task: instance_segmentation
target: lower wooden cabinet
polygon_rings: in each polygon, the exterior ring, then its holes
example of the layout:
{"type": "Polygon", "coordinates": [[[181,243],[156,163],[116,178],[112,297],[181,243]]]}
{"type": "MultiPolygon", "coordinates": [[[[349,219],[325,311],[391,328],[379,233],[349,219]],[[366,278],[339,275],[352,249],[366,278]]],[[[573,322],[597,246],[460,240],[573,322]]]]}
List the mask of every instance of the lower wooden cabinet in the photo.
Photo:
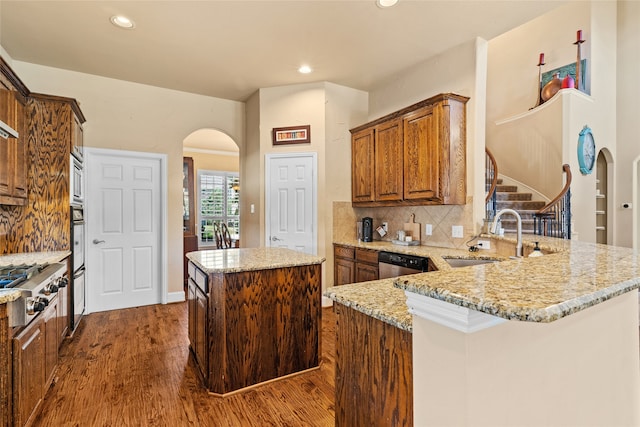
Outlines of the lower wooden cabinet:
{"type": "Polygon", "coordinates": [[[43,385],[43,393],[49,386],[53,380],[58,360],[59,339],[58,330],[58,314],[59,298],[55,297],[49,304],[43,313],[45,328],[44,339],[45,337],[45,353],[44,357],[45,363],[45,382],[43,385]]]}
{"type": "Polygon", "coordinates": [[[378,251],[369,249],[348,247],[349,246],[334,245],[334,286],[342,285],[352,283],[375,280],[379,279],[378,258],[378,251]]]}
{"type": "Polygon", "coordinates": [[[197,282],[201,282],[207,279],[204,273],[195,267],[194,263],[189,263],[188,268],[189,273],[188,286],[188,332],[191,349],[197,362],[196,364],[206,382],[208,378],[208,353],[209,353],[207,336],[208,308],[209,299],[206,293],[199,287],[197,282]]]}
{"type": "Polygon", "coordinates": [[[44,316],[38,316],[35,320],[13,339],[13,414],[13,425],[22,426],[31,422],[36,415],[44,395],[45,373],[45,325],[44,316]]]}
{"type": "Polygon", "coordinates": [[[413,389],[412,334],[382,321],[340,304],[334,304],[334,310],[337,315],[335,374],[335,426],[413,426],[413,389]]]}

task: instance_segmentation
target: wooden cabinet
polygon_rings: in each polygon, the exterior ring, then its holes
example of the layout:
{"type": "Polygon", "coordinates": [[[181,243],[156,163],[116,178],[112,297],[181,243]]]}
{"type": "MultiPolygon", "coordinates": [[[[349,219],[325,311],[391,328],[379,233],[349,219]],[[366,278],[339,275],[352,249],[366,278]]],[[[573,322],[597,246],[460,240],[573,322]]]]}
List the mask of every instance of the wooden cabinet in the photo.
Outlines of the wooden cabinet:
{"type": "Polygon", "coordinates": [[[35,320],[13,339],[13,410],[14,416],[13,425],[22,426],[31,422],[36,415],[44,395],[45,373],[45,324],[43,316],[38,316],[35,320]]]}
{"type": "Polygon", "coordinates": [[[26,130],[25,101],[12,87],[9,82],[0,77],[0,119],[19,133],[19,138],[4,138],[0,136],[0,204],[11,205],[25,205],[27,200],[27,169],[26,165],[27,151],[26,143],[27,139],[26,130]]]}
{"type": "Polygon", "coordinates": [[[334,245],[334,286],[355,283],[355,248],[338,245],[334,245]]]}
{"type": "Polygon", "coordinates": [[[352,202],[354,206],[382,206],[460,204],[466,204],[466,103],[469,98],[453,94],[441,94],[351,130],[352,134],[352,202]]]}
{"type": "Polygon", "coordinates": [[[196,267],[193,263],[189,262],[188,267],[189,278],[188,287],[188,332],[191,349],[195,358],[201,374],[206,382],[208,377],[208,342],[207,337],[208,305],[209,300],[207,295],[208,283],[208,278],[206,274],[196,267]]]}
{"type": "Polygon", "coordinates": [[[45,370],[45,380],[43,393],[47,390],[53,379],[58,360],[59,339],[58,330],[58,311],[59,295],[50,301],[49,304],[43,313],[45,328],[44,326],[45,352],[44,356],[45,370]]]}
{"type": "Polygon", "coordinates": [[[84,152],[83,135],[83,129],[82,124],[84,120],[80,118],[76,111],[73,117],[71,137],[71,142],[70,151],[74,156],[82,161],[84,152]]]}
{"type": "Polygon", "coordinates": [[[379,279],[378,262],[378,252],[374,250],[344,246],[340,245],[334,245],[334,286],[373,280],[379,279]]]}
{"type": "MultiPolygon", "coordinates": [[[[189,335],[194,360],[208,390],[218,395],[224,395],[319,366],[321,299],[321,264],[316,264],[279,267],[272,262],[254,270],[263,261],[254,258],[249,249],[241,249],[249,266],[247,271],[232,270],[225,272],[213,272],[208,274],[205,289],[198,282],[198,275],[204,273],[189,262],[189,335]]],[[[265,256],[261,250],[255,249],[259,257],[265,256]]]]}
{"type": "Polygon", "coordinates": [[[358,282],[378,280],[379,276],[378,261],[378,251],[368,249],[356,248],[355,253],[356,262],[355,265],[355,281],[358,282]]]}
{"type": "Polygon", "coordinates": [[[403,197],[403,145],[402,124],[402,120],[391,120],[375,127],[374,162],[375,190],[374,192],[376,201],[401,201],[403,197]]]}
{"type": "Polygon", "coordinates": [[[58,310],[57,314],[58,324],[58,348],[60,348],[66,337],[68,332],[70,323],[68,306],[69,308],[69,288],[67,286],[59,288],[58,293],[58,310]]]}
{"type": "Polygon", "coordinates": [[[413,426],[413,379],[412,334],[346,306],[335,304],[333,309],[337,315],[335,373],[335,426],[413,426]]]}

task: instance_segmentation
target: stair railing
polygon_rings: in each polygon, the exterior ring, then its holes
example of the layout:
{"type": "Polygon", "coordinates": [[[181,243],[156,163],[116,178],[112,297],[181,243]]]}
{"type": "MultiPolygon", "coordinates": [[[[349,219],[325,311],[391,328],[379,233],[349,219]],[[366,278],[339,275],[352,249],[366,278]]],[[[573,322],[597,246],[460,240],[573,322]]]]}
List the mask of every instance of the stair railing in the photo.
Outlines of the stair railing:
{"type": "Polygon", "coordinates": [[[550,202],[534,214],[534,234],[561,238],[566,239],[571,239],[571,211],[570,200],[571,196],[570,187],[572,179],[572,175],[568,164],[563,164],[563,170],[566,175],[565,184],[561,192],[550,202]]]}
{"type": "Polygon", "coordinates": [[[487,192],[485,200],[485,216],[486,220],[491,221],[495,216],[497,209],[497,193],[496,191],[498,179],[498,172],[496,160],[488,148],[485,148],[485,191],[487,192]]]}

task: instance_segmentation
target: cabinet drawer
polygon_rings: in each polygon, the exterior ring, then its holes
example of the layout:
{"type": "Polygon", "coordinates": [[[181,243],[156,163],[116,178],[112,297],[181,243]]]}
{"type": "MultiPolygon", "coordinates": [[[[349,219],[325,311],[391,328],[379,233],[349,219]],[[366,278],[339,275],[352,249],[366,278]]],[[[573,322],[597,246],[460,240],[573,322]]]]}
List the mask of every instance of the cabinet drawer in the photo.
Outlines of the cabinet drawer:
{"type": "Polygon", "coordinates": [[[208,293],[208,276],[191,262],[189,262],[188,269],[189,276],[195,283],[200,289],[206,293],[208,293]]]}
{"type": "Polygon", "coordinates": [[[356,249],[355,253],[355,257],[357,261],[371,264],[376,264],[377,266],[378,260],[378,252],[373,250],[361,249],[356,249]]]}
{"type": "Polygon", "coordinates": [[[339,257],[343,258],[354,259],[354,248],[350,247],[339,246],[335,246],[334,249],[334,253],[335,257],[339,257]]]}

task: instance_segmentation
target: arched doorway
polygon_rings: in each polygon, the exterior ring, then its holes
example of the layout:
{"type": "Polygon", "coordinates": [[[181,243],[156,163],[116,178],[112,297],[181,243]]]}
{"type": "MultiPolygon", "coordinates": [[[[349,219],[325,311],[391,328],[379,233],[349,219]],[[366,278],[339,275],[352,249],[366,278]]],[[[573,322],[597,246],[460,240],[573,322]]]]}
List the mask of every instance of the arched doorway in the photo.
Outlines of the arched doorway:
{"type": "MultiPolygon", "coordinates": [[[[184,248],[185,253],[201,249],[216,248],[215,239],[213,233],[213,222],[223,220],[235,237],[234,241],[239,242],[239,168],[239,147],[232,138],[220,131],[213,129],[199,129],[187,136],[183,142],[183,192],[182,196],[183,214],[184,248]],[[208,194],[208,202],[201,204],[201,194],[208,194]],[[231,205],[235,206],[235,212],[231,212],[226,207],[231,205]],[[227,214],[236,213],[229,222],[227,214]]],[[[185,282],[187,276],[185,270],[185,282]]]]}
{"type": "Polygon", "coordinates": [[[613,186],[613,160],[610,152],[606,149],[602,149],[598,154],[596,162],[596,242],[603,244],[612,244],[613,239],[612,212],[612,208],[613,194],[612,190],[613,186]]]}

